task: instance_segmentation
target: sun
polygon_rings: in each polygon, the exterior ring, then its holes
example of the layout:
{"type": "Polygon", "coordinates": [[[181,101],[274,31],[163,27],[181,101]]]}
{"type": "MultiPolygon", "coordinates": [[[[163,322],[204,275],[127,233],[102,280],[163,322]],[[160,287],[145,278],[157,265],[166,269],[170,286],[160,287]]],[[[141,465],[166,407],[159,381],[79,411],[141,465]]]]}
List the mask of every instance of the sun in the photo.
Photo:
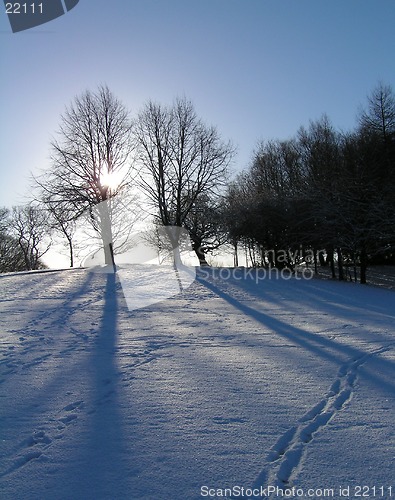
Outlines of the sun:
{"type": "Polygon", "coordinates": [[[100,177],[100,182],[103,187],[106,187],[113,191],[117,189],[121,183],[122,181],[122,175],[118,172],[104,172],[100,177]]]}

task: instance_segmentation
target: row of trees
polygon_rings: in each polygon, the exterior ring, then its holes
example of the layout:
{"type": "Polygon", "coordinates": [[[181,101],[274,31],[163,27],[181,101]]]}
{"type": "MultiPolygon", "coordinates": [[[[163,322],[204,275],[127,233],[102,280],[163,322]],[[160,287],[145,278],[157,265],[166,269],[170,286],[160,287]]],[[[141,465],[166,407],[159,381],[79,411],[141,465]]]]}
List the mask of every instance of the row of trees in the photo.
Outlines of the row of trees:
{"type": "Polygon", "coordinates": [[[0,208],[0,273],[6,272],[39,269],[45,267],[42,262],[41,259],[49,249],[50,245],[47,237],[48,233],[48,227],[44,212],[31,205],[15,207],[11,210],[4,208],[0,208]]]}
{"type": "Polygon", "coordinates": [[[366,283],[366,268],[369,261],[377,260],[394,262],[395,232],[395,97],[391,87],[381,84],[370,95],[367,108],[359,113],[357,130],[347,133],[342,133],[335,130],[326,115],[306,128],[302,127],[293,138],[284,141],[274,140],[261,143],[256,151],[251,166],[234,180],[228,188],[226,213],[228,231],[234,246],[243,241],[250,249],[252,258],[258,266],[267,264],[292,267],[308,252],[314,256],[316,267],[319,257],[322,263],[329,262],[335,278],[335,255],[338,262],[339,279],[346,279],[344,264],[350,264],[356,269],[359,265],[361,282],[366,283]]]}
{"type": "MultiPolygon", "coordinates": [[[[51,167],[34,179],[36,197],[33,204],[13,211],[29,210],[44,217],[45,224],[40,230],[45,230],[48,236],[56,232],[64,238],[69,249],[71,267],[75,260],[75,236],[79,220],[89,224],[96,235],[102,242],[106,264],[115,265],[114,253],[127,248],[130,234],[135,224],[151,215],[156,225],[184,227],[191,233],[193,247],[201,262],[205,263],[205,252],[218,245],[215,236],[215,226],[208,213],[218,202],[226,177],[229,164],[234,154],[231,144],[223,141],[215,128],[206,125],[198,117],[191,102],[186,99],[177,99],[173,105],[168,107],[149,101],[134,121],[125,107],[106,86],[100,86],[96,92],[87,91],[73,101],[61,118],[61,125],[56,138],[51,144],[51,167]],[[206,220],[202,220],[203,212],[206,220]]],[[[39,260],[24,265],[30,269],[39,265],[39,260]]]]}
{"type": "Polygon", "coordinates": [[[36,190],[35,204],[14,210],[12,214],[2,211],[1,241],[18,245],[23,259],[15,258],[15,268],[34,268],[47,248],[41,242],[28,243],[15,232],[17,212],[34,213],[39,228],[41,218],[47,234],[56,231],[64,237],[70,252],[70,264],[74,265],[74,237],[78,222],[83,216],[103,243],[106,264],[114,265],[114,253],[127,247],[129,235],[136,221],[152,216],[156,225],[184,227],[189,232],[194,250],[201,264],[206,264],[206,254],[224,243],[234,245],[237,265],[237,248],[241,245],[248,248],[254,265],[294,266],[307,252],[330,263],[334,272],[335,254],[339,264],[339,277],[344,278],[343,263],[350,261],[361,266],[361,279],[364,283],[367,261],[375,256],[390,256],[394,246],[395,128],[395,98],[391,88],[381,84],[371,93],[366,110],[360,113],[357,129],[349,134],[336,131],[326,116],[304,128],[289,140],[271,140],[260,144],[249,167],[230,182],[228,173],[235,151],[230,143],[222,140],[217,130],[203,123],[188,99],[177,99],[171,107],[149,101],[136,118],[132,119],[127,109],[105,86],[77,97],[64,113],[57,137],[51,144],[52,163],[50,168],[34,179],[36,190]]]}
{"type": "MultiPolygon", "coordinates": [[[[216,129],[206,125],[198,117],[191,102],[186,99],[177,99],[173,105],[168,107],[149,101],[136,119],[132,120],[124,105],[117,100],[107,87],[100,87],[96,93],[86,92],[75,100],[62,117],[58,138],[52,142],[52,167],[34,181],[39,188],[37,200],[51,215],[54,225],[65,235],[72,253],[72,239],[76,221],[84,214],[101,240],[105,253],[105,264],[115,265],[114,252],[119,251],[127,245],[128,236],[135,223],[144,218],[142,207],[152,216],[155,224],[187,228],[191,234],[193,247],[201,262],[205,262],[205,252],[213,246],[213,239],[209,246],[205,247],[197,218],[198,213],[211,207],[218,201],[225,181],[229,164],[234,154],[233,147],[221,139],[216,129]]],[[[207,218],[204,230],[206,243],[210,223],[207,218]]]]}

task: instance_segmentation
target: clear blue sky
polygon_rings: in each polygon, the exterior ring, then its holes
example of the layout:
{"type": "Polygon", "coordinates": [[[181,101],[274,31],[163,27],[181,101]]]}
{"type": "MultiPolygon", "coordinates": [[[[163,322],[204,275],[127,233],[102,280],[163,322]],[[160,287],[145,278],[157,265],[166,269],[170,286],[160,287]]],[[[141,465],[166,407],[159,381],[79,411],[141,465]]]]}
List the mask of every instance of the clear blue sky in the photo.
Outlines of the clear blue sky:
{"type": "Polygon", "coordinates": [[[358,107],[366,102],[366,97],[380,80],[395,87],[395,0],[80,0],[79,4],[67,14],[49,23],[27,31],[13,34],[3,8],[0,16],[1,108],[1,135],[0,206],[11,206],[29,198],[29,174],[49,165],[49,143],[60,123],[60,115],[76,95],[105,83],[135,114],[148,99],[170,104],[176,96],[186,96],[192,100],[200,117],[209,124],[216,125],[224,138],[232,140],[239,152],[234,164],[235,171],[247,165],[258,140],[292,137],[300,126],[327,113],[336,127],[345,130],[353,128],[358,107]]]}

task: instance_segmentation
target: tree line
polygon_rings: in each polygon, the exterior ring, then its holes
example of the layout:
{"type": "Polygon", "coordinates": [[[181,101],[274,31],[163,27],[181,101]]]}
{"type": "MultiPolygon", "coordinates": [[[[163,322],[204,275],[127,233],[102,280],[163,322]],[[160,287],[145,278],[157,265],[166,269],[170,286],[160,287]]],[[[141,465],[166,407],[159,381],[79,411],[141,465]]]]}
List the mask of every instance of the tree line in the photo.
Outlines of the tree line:
{"type": "Polygon", "coordinates": [[[292,139],[267,141],[260,144],[248,169],[241,173],[228,187],[226,212],[228,233],[235,248],[241,242],[248,247],[254,264],[293,268],[308,253],[316,270],[318,264],[331,266],[332,277],[336,277],[335,264],[336,259],[339,280],[347,279],[345,268],[352,269],[352,277],[359,268],[361,283],[365,283],[368,263],[395,263],[395,97],[392,88],[380,83],[369,96],[366,109],[359,112],[357,129],[347,133],[336,131],[327,116],[310,123],[308,127],[301,127],[292,139]]]}
{"type": "Polygon", "coordinates": [[[45,267],[42,262],[41,259],[49,249],[50,245],[46,237],[48,233],[48,226],[46,222],[44,212],[31,205],[13,207],[12,210],[5,208],[0,208],[0,273],[15,271],[19,271],[39,269],[45,267]]]}
{"type": "Polygon", "coordinates": [[[187,98],[177,99],[168,107],[150,100],[135,118],[106,86],[81,94],[65,109],[56,137],[51,143],[51,166],[34,179],[34,200],[26,206],[0,210],[0,271],[38,269],[56,231],[68,247],[71,267],[75,262],[75,235],[81,218],[101,242],[106,264],[115,266],[114,254],[127,248],[129,235],[138,220],[149,218],[154,226],[184,227],[190,234],[193,249],[201,265],[207,265],[207,254],[224,244],[233,247],[237,266],[240,247],[248,251],[251,265],[295,268],[297,264],[328,265],[335,276],[336,261],[339,279],[345,279],[348,266],[360,270],[361,282],[365,282],[367,263],[377,261],[394,263],[395,99],[392,88],[380,83],[368,97],[366,108],[359,113],[356,129],[346,133],[337,131],[326,115],[302,128],[291,139],[262,141],[255,150],[251,164],[235,177],[230,178],[230,167],[236,152],[231,143],[222,139],[217,129],[204,123],[197,115],[193,105],[187,98]]]}

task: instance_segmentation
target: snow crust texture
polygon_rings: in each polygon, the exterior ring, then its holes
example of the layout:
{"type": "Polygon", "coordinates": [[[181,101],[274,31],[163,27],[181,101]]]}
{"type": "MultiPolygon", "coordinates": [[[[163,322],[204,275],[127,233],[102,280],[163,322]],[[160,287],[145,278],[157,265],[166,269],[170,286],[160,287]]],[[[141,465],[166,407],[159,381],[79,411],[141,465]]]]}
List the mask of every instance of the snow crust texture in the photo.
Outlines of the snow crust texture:
{"type": "MultiPolygon", "coordinates": [[[[0,277],[0,498],[7,500],[105,500],[109,499],[185,500],[202,498],[202,486],[216,490],[235,487],[332,488],[338,493],[340,487],[364,485],[395,489],[395,433],[394,429],[395,391],[395,292],[352,284],[316,280],[276,279],[255,280],[252,272],[200,270],[194,283],[178,295],[137,310],[129,310],[117,275],[77,270],[0,277]]],[[[128,279],[147,284],[147,293],[162,285],[156,266],[135,265],[122,272],[129,274],[128,279]]]]}

